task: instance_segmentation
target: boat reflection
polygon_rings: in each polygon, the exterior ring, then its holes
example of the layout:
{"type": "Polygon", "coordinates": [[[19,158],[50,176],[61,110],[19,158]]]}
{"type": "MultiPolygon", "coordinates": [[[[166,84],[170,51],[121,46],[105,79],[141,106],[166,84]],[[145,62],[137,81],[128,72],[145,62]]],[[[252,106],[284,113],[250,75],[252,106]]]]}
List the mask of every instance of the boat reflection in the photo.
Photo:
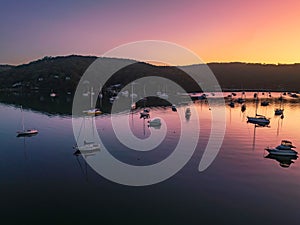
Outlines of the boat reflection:
{"type": "Polygon", "coordinates": [[[92,156],[96,155],[97,152],[100,152],[100,148],[96,148],[98,149],[94,149],[82,151],[78,149],[76,149],[76,151],[72,154],[76,156],[77,156],[81,155],[86,158],[90,156],[92,156]]]}
{"type": "Polygon", "coordinates": [[[89,182],[88,171],[89,167],[87,163],[87,158],[89,157],[93,157],[98,153],[100,152],[100,148],[92,148],[88,150],[87,149],[83,150],[76,148],[76,146],[72,147],[76,150],[73,154],[74,155],[79,166],[81,172],[86,182],[89,182]],[[81,156],[83,157],[80,157],[81,156]]]}
{"type": "Polygon", "coordinates": [[[270,126],[265,124],[254,124],[253,139],[252,144],[252,148],[253,152],[255,150],[256,140],[256,128],[262,128],[267,127],[265,128],[270,128],[270,126]]]}
{"type": "Polygon", "coordinates": [[[24,155],[24,159],[27,160],[29,159],[27,149],[26,140],[29,136],[30,137],[37,135],[36,133],[34,134],[23,136],[17,136],[18,139],[23,139],[23,147],[24,155]]]}
{"type": "Polygon", "coordinates": [[[185,112],[185,115],[186,121],[189,121],[191,116],[191,112],[190,108],[187,108],[185,112]]]}
{"type": "Polygon", "coordinates": [[[26,138],[35,136],[39,133],[32,133],[28,134],[17,134],[17,136],[15,137],[20,138],[26,138]]]}
{"type": "Polygon", "coordinates": [[[293,155],[289,156],[283,155],[277,155],[269,154],[264,158],[272,159],[277,161],[281,167],[286,168],[290,167],[291,164],[295,162],[292,160],[297,160],[298,156],[294,155],[293,157],[293,155]]]}

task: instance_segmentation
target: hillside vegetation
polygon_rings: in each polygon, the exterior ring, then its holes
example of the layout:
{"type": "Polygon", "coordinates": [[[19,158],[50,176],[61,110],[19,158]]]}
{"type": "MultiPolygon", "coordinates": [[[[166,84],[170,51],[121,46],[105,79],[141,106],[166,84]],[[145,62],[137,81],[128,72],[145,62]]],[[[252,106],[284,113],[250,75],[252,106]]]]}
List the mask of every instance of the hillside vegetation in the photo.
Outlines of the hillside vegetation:
{"type": "MultiPolygon", "coordinates": [[[[4,65],[0,66],[0,89],[14,89],[33,90],[39,90],[48,91],[52,90],[64,92],[70,91],[74,91],[83,73],[97,57],[91,56],[84,56],[73,55],[61,57],[47,57],[27,64],[16,66],[4,65]]],[[[258,90],[260,89],[274,91],[300,91],[300,64],[284,65],[271,65],[257,64],[235,63],[209,63],[208,65],[216,77],[222,89],[239,89],[248,90],[253,89],[258,90]]],[[[126,84],[142,76],[161,76],[172,80],[178,83],[188,91],[191,92],[200,90],[199,86],[184,72],[180,69],[196,74],[201,70],[202,65],[195,65],[180,67],[156,66],[140,62],[137,62],[119,71],[111,78],[106,86],[117,83],[126,84]]]]}

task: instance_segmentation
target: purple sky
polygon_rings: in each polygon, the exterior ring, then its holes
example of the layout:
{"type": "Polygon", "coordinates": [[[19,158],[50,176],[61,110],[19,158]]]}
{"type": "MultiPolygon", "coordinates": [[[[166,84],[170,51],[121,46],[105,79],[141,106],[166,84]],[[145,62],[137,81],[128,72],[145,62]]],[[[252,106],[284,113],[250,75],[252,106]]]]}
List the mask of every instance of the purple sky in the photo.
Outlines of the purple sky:
{"type": "Polygon", "coordinates": [[[195,52],[206,62],[217,61],[232,61],[284,63],[299,62],[300,42],[300,33],[299,29],[300,19],[300,4],[295,0],[239,1],[235,0],[221,1],[214,0],[210,1],[176,1],[154,1],[132,0],[126,1],[117,0],[107,1],[87,0],[83,1],[75,0],[62,0],[58,1],[32,0],[17,1],[13,0],[0,0],[0,64],[18,64],[23,63],[46,56],[66,55],[71,54],[94,55],[98,56],[119,45],[134,41],[153,39],[174,42],[190,49],[195,52]]]}

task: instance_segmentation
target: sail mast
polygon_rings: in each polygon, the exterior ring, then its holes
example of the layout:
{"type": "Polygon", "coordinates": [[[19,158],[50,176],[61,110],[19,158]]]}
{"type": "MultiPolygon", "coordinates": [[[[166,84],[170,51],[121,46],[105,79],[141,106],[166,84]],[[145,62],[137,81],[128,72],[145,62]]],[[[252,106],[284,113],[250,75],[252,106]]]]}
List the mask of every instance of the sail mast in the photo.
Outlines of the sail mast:
{"type": "Polygon", "coordinates": [[[131,104],[133,104],[133,83],[131,83],[131,104]]]}
{"type": "Polygon", "coordinates": [[[258,102],[258,96],[256,96],[256,107],[255,116],[257,116],[258,102]]]}
{"type": "Polygon", "coordinates": [[[24,119],[24,115],[22,106],[21,106],[22,120],[22,126],[24,132],[25,130],[24,119]]]}
{"type": "Polygon", "coordinates": [[[93,87],[91,87],[91,95],[90,102],[91,100],[90,104],[91,110],[93,107],[93,93],[94,95],[93,91],[93,87]]]}

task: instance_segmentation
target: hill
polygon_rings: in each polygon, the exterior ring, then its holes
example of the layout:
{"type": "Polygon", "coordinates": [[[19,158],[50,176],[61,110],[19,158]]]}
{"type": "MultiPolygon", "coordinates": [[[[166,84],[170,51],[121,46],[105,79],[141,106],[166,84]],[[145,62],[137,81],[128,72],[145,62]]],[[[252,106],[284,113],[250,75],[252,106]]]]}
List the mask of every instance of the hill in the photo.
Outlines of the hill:
{"type": "MultiPolygon", "coordinates": [[[[87,56],[69,55],[71,56],[47,57],[27,64],[16,66],[12,66],[6,65],[0,66],[0,89],[17,89],[21,87],[24,90],[37,90],[50,91],[51,89],[63,92],[74,91],[83,73],[88,67],[98,57],[92,56],[87,56]]],[[[209,63],[208,65],[215,75],[223,90],[233,90],[237,89],[250,90],[290,91],[299,91],[300,77],[300,64],[284,65],[274,65],[238,63],[209,63]]],[[[117,83],[126,84],[142,76],[161,76],[172,80],[183,86],[187,91],[191,92],[200,90],[199,86],[184,72],[181,69],[197,74],[203,65],[194,65],[182,67],[156,66],[141,62],[137,62],[129,66],[118,71],[109,81],[106,86],[117,83]]]]}
{"type": "Polygon", "coordinates": [[[209,66],[217,78],[223,89],[242,89],[259,90],[282,91],[300,91],[299,83],[300,85],[300,64],[281,64],[277,65],[271,64],[258,64],[236,63],[210,63],[209,66]]]}
{"type": "Polygon", "coordinates": [[[58,89],[62,91],[74,90],[81,76],[88,67],[96,58],[92,56],[82,56],[70,55],[72,56],[60,57],[44,57],[44,58],[30,63],[8,68],[8,69],[0,71],[0,88],[17,88],[23,86],[24,89],[31,90],[39,89],[44,90],[58,89]]]}

